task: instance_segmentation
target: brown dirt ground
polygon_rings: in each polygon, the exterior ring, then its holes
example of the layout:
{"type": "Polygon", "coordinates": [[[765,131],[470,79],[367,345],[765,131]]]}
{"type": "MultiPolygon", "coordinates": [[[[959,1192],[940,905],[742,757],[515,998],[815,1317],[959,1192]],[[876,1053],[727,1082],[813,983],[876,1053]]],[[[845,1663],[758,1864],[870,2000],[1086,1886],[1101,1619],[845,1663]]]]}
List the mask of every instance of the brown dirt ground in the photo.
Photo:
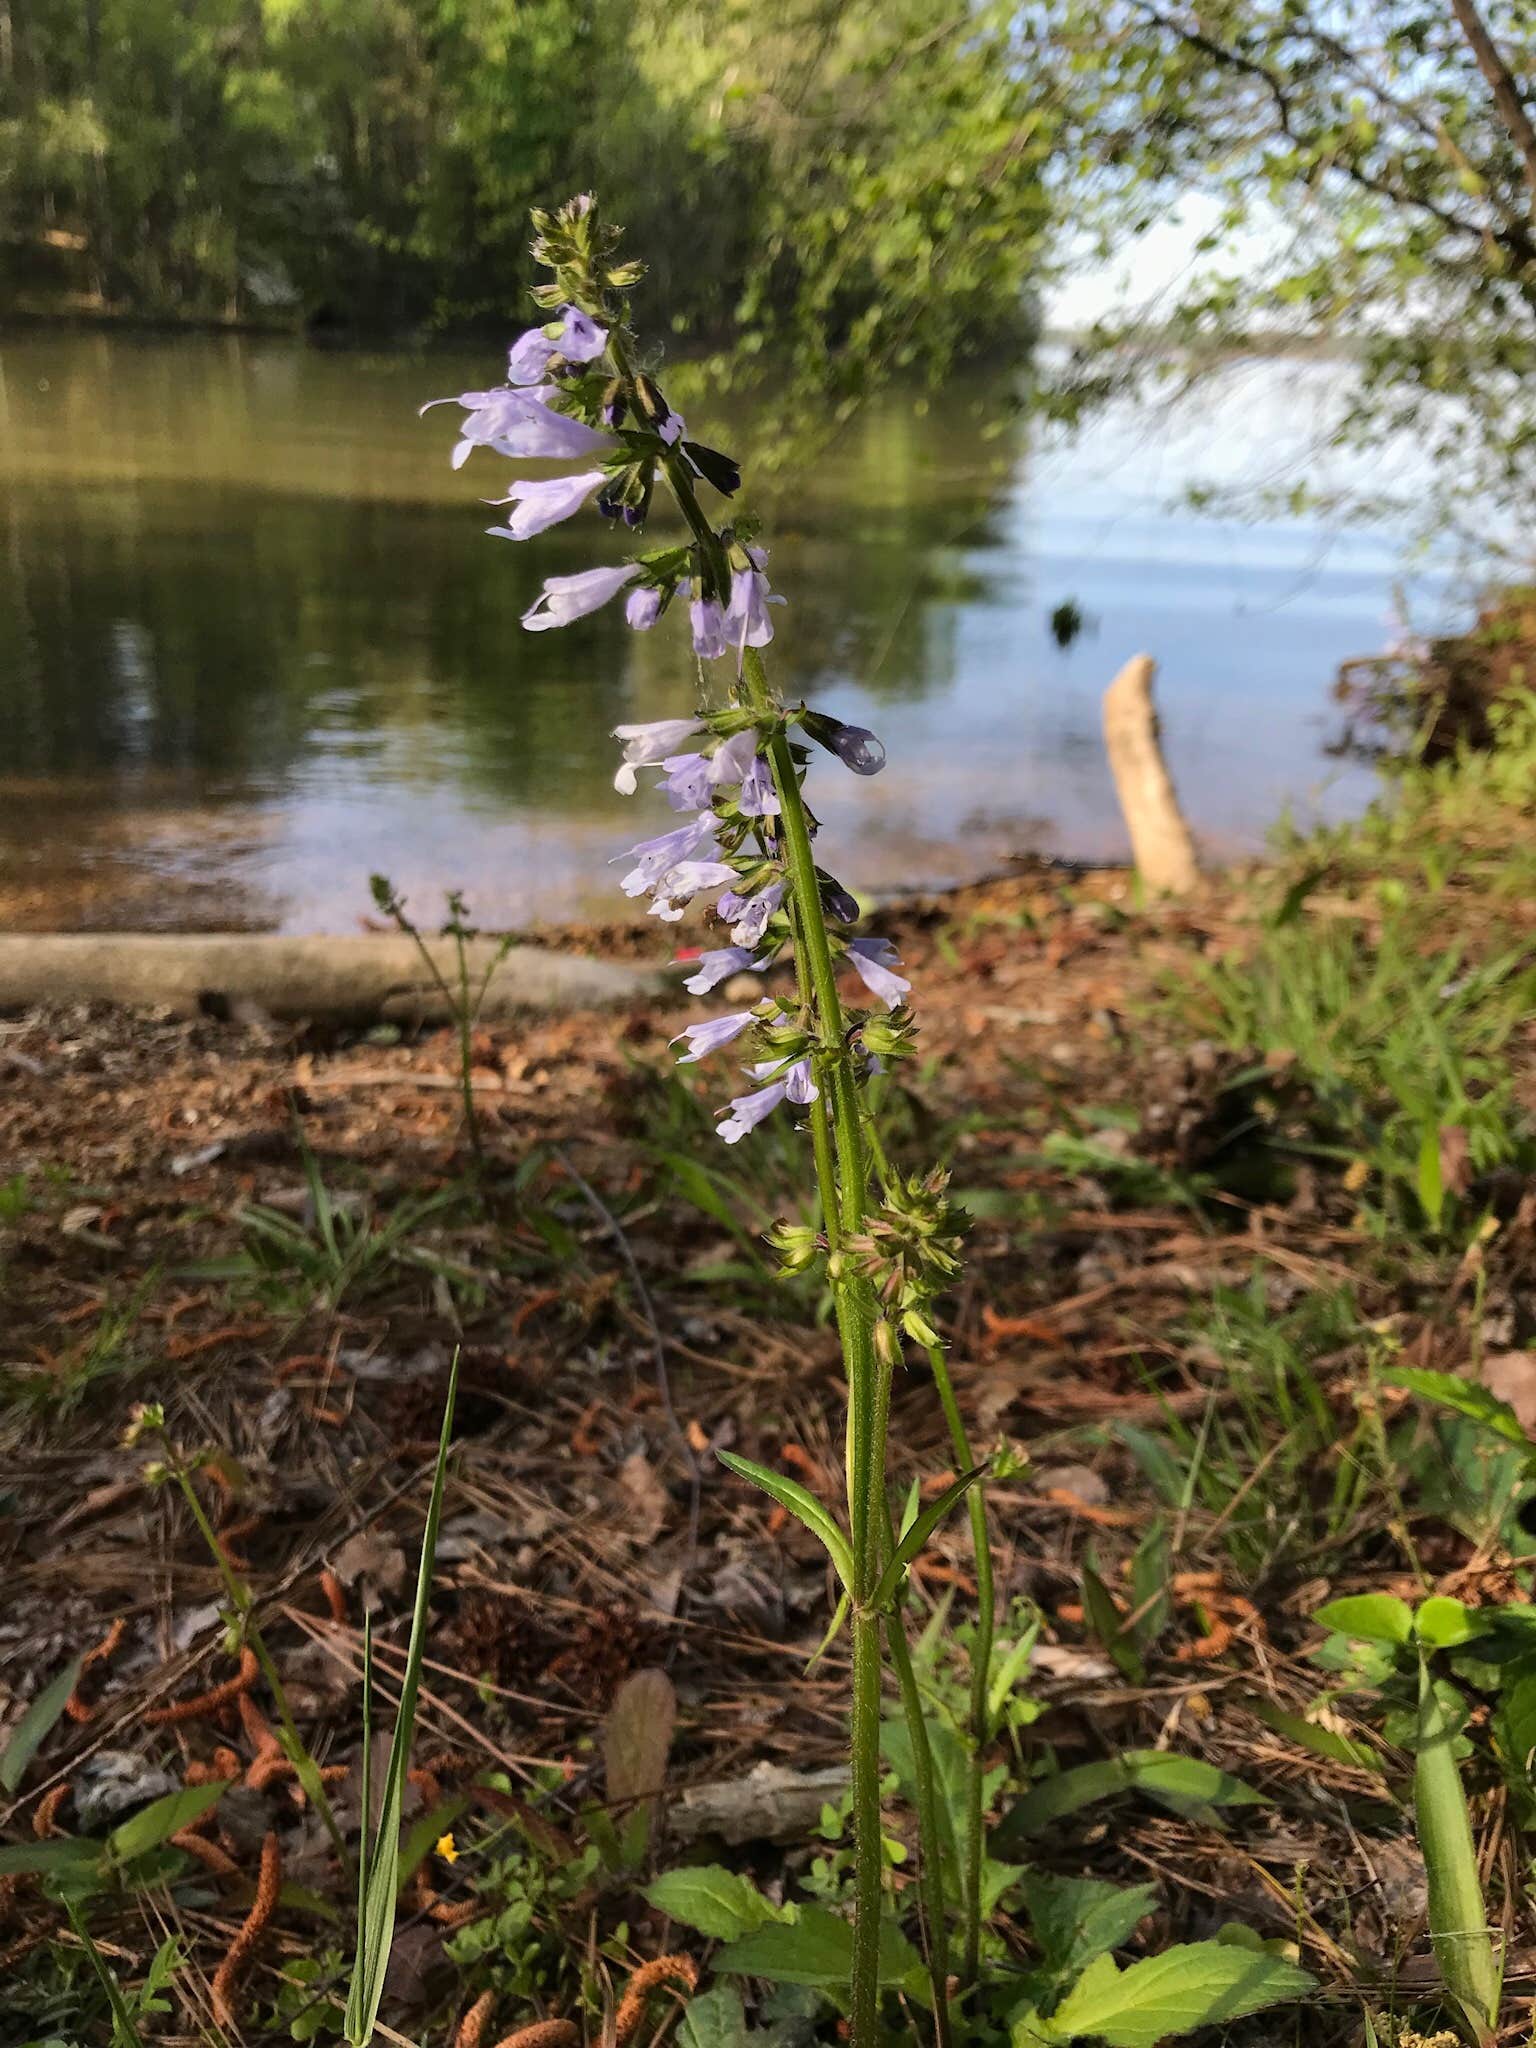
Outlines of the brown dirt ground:
{"type": "MultiPolygon", "coordinates": [[[[178,1441],[222,1454],[198,1485],[227,1550],[250,1580],[312,1746],[339,1767],[356,1759],[360,1620],[376,1607],[386,1679],[397,1668],[450,1347],[464,1349],[458,1440],[436,1591],[418,1751],[448,1787],[496,1764],[522,1785],[540,1760],[563,1766],[576,1801],[602,1789],[592,1738],[619,1683],[646,1665],[668,1670],[682,1703],[671,1785],[728,1780],[764,1758],[808,1770],[838,1757],[846,1671],[837,1649],[805,1676],[828,1606],[814,1545],[708,1455],[726,1446],[803,1477],[836,1472],[842,1392],[834,1337],[768,1283],[712,1284],[704,1268],[745,1256],[722,1226],[678,1201],[660,1144],[744,1175],[760,1168],[684,1134],[653,1083],[671,1035],[715,1006],[678,1000],[479,1032],[476,1077],[491,1169],[487,1205],[424,1220],[412,1245],[471,1272],[474,1290],[415,1265],[392,1267],[334,1308],[271,1303],[207,1270],[240,1252],[245,1203],[303,1211],[300,1128],[327,1183],[382,1216],[463,1180],[449,1036],[390,1045],[83,1008],[0,1024],[2,1173],[27,1174],[33,1199],[0,1232],[11,1409],[0,1425],[4,1486],[0,1704],[125,1624],[0,1821],[23,1839],[50,1788],[77,1785],[102,1750],[131,1751],[181,1780],[228,1745],[247,1776],[261,1738],[231,1705],[162,1726],[145,1716],[231,1674],[211,1623],[218,1576],[174,1494],[148,1491],[120,1437],[132,1400],[164,1400],[178,1441]]],[[[1047,1705],[1039,1730],[1064,1763],[1162,1741],[1238,1771],[1276,1798],[1220,1826],[1136,1810],[1110,1833],[1090,1810],[1052,1845],[1064,1868],[1166,1883],[1162,1929],[1206,1931],[1233,1915],[1301,1941],[1311,1965],[1338,1980],[1343,1932],[1385,1958],[1415,1948],[1414,1883],[1358,1857],[1341,1799],[1359,1775],[1292,1749],[1243,1707],[1255,1692],[1297,1710],[1316,1684],[1290,1660],[1327,1582],[1229,1588],[1228,1625],[1193,1597],[1144,1685],[1127,1684],[1084,1632],[1078,1563],[1090,1538],[1111,1578],[1153,1511],[1106,1422],[1201,1414],[1220,1393],[1221,1363],[1184,1328],[1190,1306],[1256,1275],[1277,1312],[1310,1288],[1351,1280],[1364,1316],[1388,1319],[1416,1363],[1462,1364],[1471,1271],[1411,1291],[1374,1269],[1343,1185],[1303,1175],[1286,1199],[1127,1206],[1098,1179],[1041,1160],[1047,1131],[1097,1132],[1165,1170],[1196,1168],[1227,1137],[1229,1060],[1145,1013],[1153,984],[1240,935],[1241,897],[1226,885],[1184,909],[1134,913],[1123,877],[1034,874],[899,908],[886,917],[915,985],[924,1054],[911,1083],[911,1138],[963,1115],[955,1182],[1009,1202],[982,1204],[947,1333],[962,1401],[983,1445],[1008,1436],[1031,1462],[992,1494],[1002,1593],[1037,1599],[1049,1620],[1032,1687],[1047,1705]],[[1303,1867],[1323,1874],[1302,1910],[1295,1883],[1303,1867]],[[1101,1110],[1140,1118],[1128,1142],[1101,1110]]],[[[239,1873],[189,1917],[194,1949],[212,1963],[243,1912],[263,1832],[279,1832],[290,1878],[324,1891],[332,1876],[326,1845],[289,1777],[249,1787],[221,1826],[239,1873]]],[[[933,1482],[951,1462],[930,1381],[915,1365],[902,1374],[893,1429],[896,1472],[933,1482]]],[[[463,1861],[414,1899],[422,1981],[443,1982],[434,1906],[469,1899],[463,1861]]],[[[974,1589],[963,1515],[928,1553],[916,1598],[974,1589]]],[[[1502,1565],[1446,1538],[1436,1568],[1464,1593],[1502,1565]]],[[[47,1928],[51,1911],[21,1891],[7,1901],[0,1946],[47,1928]]],[[[315,1939],[296,1911],[254,1980],[315,1939]]],[[[701,1103],[723,1099],[728,1068],[684,1070],[701,1103]]],[[[1359,1359],[1343,1355],[1324,1380],[1343,1413],[1359,1359]]],[[[1414,1585],[1384,1534],[1375,1586],[1414,1585]]],[[[655,934],[581,934],[607,950],[641,950],[655,934]]],[[[1528,1217],[1499,1256],[1531,1259],[1528,1217]]],[[[660,1934],[631,1900],[640,1948],[660,1934]]]]}

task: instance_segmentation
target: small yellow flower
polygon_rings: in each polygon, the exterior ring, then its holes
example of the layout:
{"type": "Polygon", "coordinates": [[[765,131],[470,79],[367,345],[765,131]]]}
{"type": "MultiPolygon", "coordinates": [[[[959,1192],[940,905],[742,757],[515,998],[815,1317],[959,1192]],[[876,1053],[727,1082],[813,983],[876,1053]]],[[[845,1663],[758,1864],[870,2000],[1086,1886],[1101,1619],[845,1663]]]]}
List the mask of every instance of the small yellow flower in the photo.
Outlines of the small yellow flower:
{"type": "Polygon", "coordinates": [[[435,1844],[435,1854],[450,1866],[458,1860],[459,1853],[453,1834],[449,1832],[441,1836],[435,1844]]]}

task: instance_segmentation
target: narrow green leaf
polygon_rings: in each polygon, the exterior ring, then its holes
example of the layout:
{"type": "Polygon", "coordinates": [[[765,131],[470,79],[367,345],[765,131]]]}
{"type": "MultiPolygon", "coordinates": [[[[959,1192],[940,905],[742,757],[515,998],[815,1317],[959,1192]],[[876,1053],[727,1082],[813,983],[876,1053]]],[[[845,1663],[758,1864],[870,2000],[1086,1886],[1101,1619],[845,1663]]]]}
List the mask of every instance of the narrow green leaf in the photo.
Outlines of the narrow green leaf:
{"type": "Polygon", "coordinates": [[[76,1657],[38,1692],[15,1727],[0,1759],[0,1789],[11,1795],[18,1789],[28,1767],[44,1740],[63,1714],[65,1704],[75,1689],[83,1664],[83,1657],[76,1657]]]}
{"type": "Polygon", "coordinates": [[[1381,1759],[1369,1748],[1335,1731],[1280,1709],[1267,1700],[1249,1698],[1244,1703],[1247,1709],[1267,1726],[1298,1746],[1326,1759],[1379,1773],[1383,1770],[1381,1759]]]}
{"type": "Polygon", "coordinates": [[[116,1979],[92,1938],[76,1901],[66,1898],[65,1907],[73,1929],[83,1948],[107,1999],[113,2021],[113,2048],[143,2048],[142,2037],[128,2008],[116,1979]]]}
{"type": "Polygon", "coordinates": [[[1406,1366],[1397,1366],[1381,1370],[1381,1380],[1419,1394],[1423,1398],[1466,1416],[1529,1453],[1533,1448],[1531,1441],[1511,1406],[1477,1383],[1452,1374],[1406,1366]]]}
{"type": "Polygon", "coordinates": [[[851,1552],[847,1541],[828,1510],[807,1488],[792,1480],[730,1452],[717,1450],[716,1455],[731,1471],[755,1484],[797,1517],[824,1545],[845,1588],[851,1589],[853,1572],[851,1552]]]}
{"type": "Polygon", "coordinates": [[[978,1480],[984,1476],[987,1468],[984,1463],[956,1479],[913,1520],[902,1536],[875,1589],[872,1603],[877,1609],[887,1606],[893,1597],[908,1566],[921,1551],[928,1538],[978,1480]]]}
{"type": "Polygon", "coordinates": [[[158,1799],[119,1825],[106,1838],[107,1853],[115,1863],[123,1864],[161,1845],[173,1834],[191,1825],[215,1804],[227,1788],[224,1781],[207,1785],[187,1787],[158,1799]]]}
{"type": "Polygon", "coordinates": [[[75,1838],[67,1838],[0,1846],[0,1876],[29,1874],[56,1875],[98,1867],[102,1863],[101,1843],[75,1838]]]}
{"type": "Polygon", "coordinates": [[[1188,1813],[1215,1806],[1265,1803],[1264,1796],[1234,1777],[1198,1759],[1156,1751],[1130,1751],[1122,1755],[1053,1774],[1039,1781],[1014,1805],[996,1833],[996,1847],[1009,1854],[1018,1842],[1040,1832],[1047,1825],[1098,1801],[1131,1791],[1141,1792],[1177,1812],[1188,1813]]]}
{"type": "MultiPolygon", "coordinates": [[[[360,1862],[360,1908],[356,1956],[348,1996],[345,2029],[351,2048],[365,2048],[372,2037],[383,1993],[395,1922],[401,1846],[401,1815],[427,1631],[436,1546],[442,1513],[459,1370],[459,1354],[454,1352],[432,1489],[423,1533],[412,1626],[378,1824],[369,1843],[368,1806],[365,1793],[363,1836],[368,1850],[360,1862]]],[[[365,1705],[372,1685],[365,1685],[365,1705]]]]}
{"type": "Polygon", "coordinates": [[[1098,1570],[1090,1547],[1085,1554],[1080,1574],[1086,1618],[1093,1632],[1122,1675],[1133,1684],[1139,1685],[1145,1682],[1145,1665],[1133,1636],[1126,1633],[1122,1616],[1098,1570]]]}
{"type": "Polygon", "coordinates": [[[1444,1206],[1445,1194],[1442,1166],[1440,1130],[1433,1121],[1423,1128],[1417,1161],[1416,1190],[1421,1209],[1430,1228],[1439,1231],[1444,1206]]]}
{"type": "Polygon", "coordinates": [[[831,1620],[825,1634],[805,1666],[804,1675],[808,1676],[820,1662],[839,1635],[847,1619],[851,1605],[848,1593],[844,1591],[840,1595],[831,1620]]]}
{"type": "Polygon", "coordinates": [[[1401,1599],[1385,1594],[1369,1594],[1342,1598],[1327,1604],[1314,1614],[1313,1619],[1322,1627],[1355,1639],[1401,1645],[1409,1643],[1413,1636],[1413,1612],[1401,1599]]]}
{"type": "Polygon", "coordinates": [[[1316,1987],[1314,1977],[1285,1960],[1212,1941],[1175,1946],[1121,1970],[1107,1954],[1092,1962],[1049,2021],[1034,2023],[1043,2039],[1052,2043],[1089,2039],[1106,2042],[1109,2048],[1148,2048],[1204,2026],[1228,2022],[1277,2003],[1297,1999],[1316,1987]]]}

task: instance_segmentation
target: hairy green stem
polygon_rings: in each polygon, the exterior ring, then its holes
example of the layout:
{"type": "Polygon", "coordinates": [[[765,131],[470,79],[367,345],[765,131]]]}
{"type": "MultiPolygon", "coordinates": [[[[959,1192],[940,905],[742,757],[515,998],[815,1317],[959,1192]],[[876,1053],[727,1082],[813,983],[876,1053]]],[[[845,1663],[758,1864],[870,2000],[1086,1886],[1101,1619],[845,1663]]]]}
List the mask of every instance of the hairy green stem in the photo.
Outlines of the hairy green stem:
{"type": "MultiPolygon", "coordinates": [[[[970,1750],[967,1785],[964,1884],[965,1935],[961,1979],[964,1988],[973,1985],[978,1975],[981,1922],[981,1871],[984,1848],[983,1799],[986,1749],[991,1737],[989,1694],[995,1622],[995,1592],[984,1483],[978,1482],[967,1495],[978,1592],[976,1628],[970,1664],[970,1750]]],[[[942,1347],[930,1346],[927,1353],[958,1468],[962,1473],[974,1469],[975,1460],[942,1347]]]]}
{"type": "MultiPolygon", "coordinates": [[[[851,1992],[851,2048],[875,2048],[879,2021],[879,1945],[883,1874],[879,1741],[883,1655],[880,1617],[870,1603],[879,1577],[884,1516],[885,1422],[890,1376],[877,1366],[868,1285],[833,1257],[833,1286],[848,1387],[848,1505],[854,1576],[852,1588],[853,1694],[851,1721],[852,1798],[855,1841],[855,1916],[851,1992]]],[[[768,753],[776,790],[802,986],[810,996],[816,1022],[818,1084],[830,1099],[831,1146],[825,1146],[827,1111],[822,1118],[823,1142],[813,1138],[828,1216],[829,1245],[860,1234],[868,1202],[868,1165],[859,1099],[851,1062],[805,804],[788,739],[780,729],[769,742],[768,753]]],[[[777,711],[759,654],[743,651],[742,694],[751,709],[773,715],[777,711]]]]}

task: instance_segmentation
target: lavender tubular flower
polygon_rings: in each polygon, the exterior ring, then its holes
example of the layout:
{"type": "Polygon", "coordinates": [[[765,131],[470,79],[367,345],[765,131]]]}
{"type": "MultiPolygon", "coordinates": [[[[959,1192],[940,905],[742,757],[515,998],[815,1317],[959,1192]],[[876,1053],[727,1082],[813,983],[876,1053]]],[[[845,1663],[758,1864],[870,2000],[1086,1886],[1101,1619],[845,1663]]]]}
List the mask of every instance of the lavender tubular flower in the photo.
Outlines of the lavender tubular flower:
{"type": "Polygon", "coordinates": [[[670,1041],[674,1045],[685,1038],[690,1049],[679,1057],[679,1064],[695,1063],[704,1057],[732,1042],[755,1021],[752,1011],[743,1011],[686,1027],[685,1031],[670,1041]]]}
{"type": "Polygon", "coordinates": [[[649,912],[667,922],[678,922],[683,917],[685,904],[696,894],[731,878],[733,870],[724,862],[716,860],[690,860],[679,863],[666,872],[656,885],[656,895],[649,912]]]}
{"type": "Polygon", "coordinates": [[[626,894],[634,896],[648,892],[663,874],[680,862],[696,858],[707,846],[711,859],[719,852],[714,842],[715,820],[707,815],[655,838],[637,843],[629,849],[637,864],[622,880],[621,886],[626,894]]]}
{"type": "Polygon", "coordinates": [[[645,631],[654,626],[661,613],[662,594],[658,589],[648,587],[634,589],[626,601],[625,612],[626,621],[634,630],[645,631]]]}
{"type": "Polygon", "coordinates": [[[786,887],[780,880],[766,885],[753,896],[747,899],[730,891],[722,895],[716,905],[718,914],[730,924],[732,940],[737,947],[754,948],[761,943],[769,921],[783,902],[786,887]]]}
{"type": "Polygon", "coordinates": [[[697,598],[690,605],[690,619],[694,652],[702,659],[714,659],[725,654],[730,644],[726,631],[725,616],[718,602],[709,598],[697,598]]]}
{"type": "Polygon", "coordinates": [[[886,765],[886,750],[879,738],[868,729],[848,724],[823,713],[806,713],[802,720],[803,728],[809,737],[832,752],[854,773],[867,776],[879,773],[886,765]]]}
{"type": "Polygon", "coordinates": [[[707,950],[699,958],[695,973],[682,984],[690,992],[701,995],[708,993],[721,982],[741,971],[764,972],[769,964],[768,960],[756,958],[750,948],[741,944],[724,948],[707,950]]]}
{"type": "Polygon", "coordinates": [[[911,988],[911,982],[890,970],[900,963],[893,944],[884,938],[868,937],[850,941],[847,950],[848,960],[868,989],[891,1009],[896,1009],[911,988]]]}
{"type": "Polygon", "coordinates": [[[509,352],[508,380],[515,385],[534,385],[544,376],[551,360],[558,356],[572,362],[588,363],[601,355],[607,344],[608,332],[576,307],[566,306],[558,329],[552,335],[543,326],[527,330],[512,346],[509,352]]]}
{"type": "MultiPolygon", "coordinates": [[[[729,1106],[730,1114],[717,1125],[717,1134],[728,1144],[737,1143],[786,1100],[798,1105],[806,1105],[817,1099],[819,1091],[812,1077],[810,1059],[805,1058],[798,1061],[777,1079],[762,1089],[733,1099],[729,1106]]],[[[751,1070],[758,1076],[774,1072],[778,1062],[765,1062],[751,1070]]]]}
{"type": "Polygon", "coordinates": [[[527,539],[574,515],[605,480],[605,471],[593,470],[568,477],[514,482],[506,498],[487,502],[515,505],[516,509],[504,525],[487,529],[489,535],[517,540],[527,539]]]}
{"type": "Polygon", "coordinates": [[[771,603],[785,603],[784,599],[773,595],[762,567],[767,555],[761,549],[748,549],[753,566],[733,572],[730,604],[726,615],[725,630],[732,647],[763,647],[773,640],[773,627],[768,608],[771,603]]]}
{"type": "Polygon", "coordinates": [[[542,593],[522,618],[522,624],[527,631],[544,631],[560,627],[601,608],[639,573],[634,564],[627,564],[617,568],[595,568],[567,576],[547,578],[542,593]]]}
{"type": "MultiPolygon", "coordinates": [[[[697,720],[674,719],[622,725],[614,729],[613,736],[624,743],[623,761],[614,778],[614,787],[622,793],[633,794],[637,786],[635,767],[663,762],[686,740],[702,730],[697,720]]],[[[636,589],[625,603],[627,618],[637,598],[655,594],[636,589]]],[[[630,616],[631,626],[637,622],[630,616]]]]}

